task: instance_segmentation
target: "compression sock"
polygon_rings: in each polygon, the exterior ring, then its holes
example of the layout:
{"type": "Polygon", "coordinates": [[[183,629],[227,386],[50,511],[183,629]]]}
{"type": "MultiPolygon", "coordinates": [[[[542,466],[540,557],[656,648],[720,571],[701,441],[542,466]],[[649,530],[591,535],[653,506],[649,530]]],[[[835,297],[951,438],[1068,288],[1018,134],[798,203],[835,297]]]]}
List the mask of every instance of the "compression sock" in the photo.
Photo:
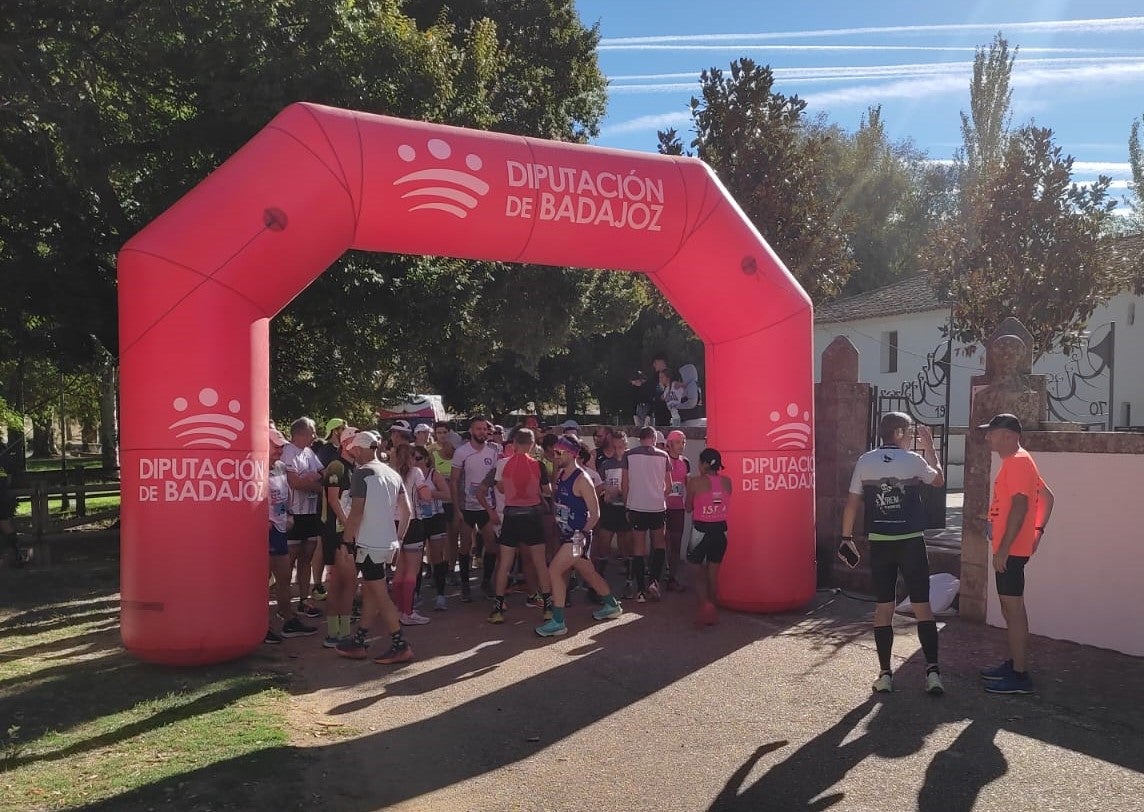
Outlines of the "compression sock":
{"type": "Polygon", "coordinates": [[[650,559],[650,572],[651,580],[657,582],[661,580],[666,559],[666,549],[661,549],[657,548],[652,551],[650,559]]]}
{"type": "Polygon", "coordinates": [[[880,669],[884,672],[891,672],[891,656],[894,637],[892,626],[874,626],[874,634],[880,669]]]}
{"type": "Polygon", "coordinates": [[[922,647],[924,656],[928,665],[936,666],[938,662],[939,640],[936,621],[930,620],[928,621],[920,621],[917,625],[917,634],[922,647]]]}

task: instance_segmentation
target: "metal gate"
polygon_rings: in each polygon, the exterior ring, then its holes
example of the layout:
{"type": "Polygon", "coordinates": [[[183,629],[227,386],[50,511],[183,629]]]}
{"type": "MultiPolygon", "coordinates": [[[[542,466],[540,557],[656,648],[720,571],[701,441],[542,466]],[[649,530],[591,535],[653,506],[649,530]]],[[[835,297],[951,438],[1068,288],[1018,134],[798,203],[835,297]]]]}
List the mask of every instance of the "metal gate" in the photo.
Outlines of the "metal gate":
{"type": "MultiPolygon", "coordinates": [[[[951,343],[947,340],[926,356],[926,364],[912,381],[903,381],[898,390],[887,390],[872,386],[869,414],[868,449],[879,445],[878,426],[883,414],[896,411],[906,413],[917,423],[926,425],[933,433],[935,452],[943,470],[947,470],[948,454],[951,354],[951,343]]],[[[942,529],[946,527],[946,506],[947,484],[938,488],[925,488],[922,493],[927,517],[926,529],[942,529]]]]}

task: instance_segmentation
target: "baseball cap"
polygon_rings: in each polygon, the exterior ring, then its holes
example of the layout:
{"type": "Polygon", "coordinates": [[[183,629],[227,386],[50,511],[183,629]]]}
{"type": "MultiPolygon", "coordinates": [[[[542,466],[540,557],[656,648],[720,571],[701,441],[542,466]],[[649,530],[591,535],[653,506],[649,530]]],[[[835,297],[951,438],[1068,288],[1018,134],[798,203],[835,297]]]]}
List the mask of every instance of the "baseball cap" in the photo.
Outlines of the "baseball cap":
{"type": "Polygon", "coordinates": [[[328,440],[332,432],[333,431],[339,428],[345,427],[347,424],[345,420],[341,418],[332,418],[325,423],[325,438],[328,440]]]}
{"type": "Polygon", "coordinates": [[[289,440],[283,435],[281,431],[276,428],[271,428],[269,431],[269,440],[271,445],[281,447],[288,444],[289,440]]]}
{"type": "Polygon", "coordinates": [[[415,433],[428,432],[432,433],[433,428],[431,424],[422,422],[413,427],[413,432],[415,433]]]}
{"type": "Polygon", "coordinates": [[[675,440],[686,440],[686,434],[679,430],[673,430],[667,434],[666,441],[669,442],[675,440]]]}
{"type": "Polygon", "coordinates": [[[360,431],[354,434],[349,446],[351,448],[366,448],[364,449],[376,448],[380,440],[379,436],[375,433],[371,431],[360,431]]]}
{"type": "Polygon", "coordinates": [[[579,434],[580,430],[580,425],[574,420],[570,419],[565,421],[561,424],[561,429],[566,432],[568,431],[572,431],[579,434]]]}
{"type": "Polygon", "coordinates": [[[359,432],[357,428],[349,426],[345,426],[342,432],[339,444],[341,448],[346,449],[350,448],[353,437],[359,432]]]}
{"type": "Polygon", "coordinates": [[[712,471],[717,471],[723,468],[720,452],[713,448],[706,448],[698,455],[699,462],[706,464],[712,471]]]}
{"type": "Polygon", "coordinates": [[[409,422],[402,419],[394,421],[389,428],[389,432],[398,431],[403,433],[408,436],[412,436],[413,430],[409,422]]]}
{"type": "Polygon", "coordinates": [[[1022,433],[1022,426],[1019,418],[1012,414],[1008,413],[1002,413],[994,416],[987,424],[979,425],[977,428],[987,431],[998,428],[1011,430],[1017,433],[1022,433]]]}

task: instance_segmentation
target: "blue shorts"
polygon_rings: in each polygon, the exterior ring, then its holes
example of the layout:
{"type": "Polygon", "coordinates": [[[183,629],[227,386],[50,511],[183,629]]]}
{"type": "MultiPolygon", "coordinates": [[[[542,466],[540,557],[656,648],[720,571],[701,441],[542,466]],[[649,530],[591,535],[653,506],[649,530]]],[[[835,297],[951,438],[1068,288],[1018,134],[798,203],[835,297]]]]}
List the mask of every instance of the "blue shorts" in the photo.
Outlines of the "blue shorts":
{"type": "Polygon", "coordinates": [[[288,554],[288,541],[286,531],[279,530],[272,525],[269,526],[269,556],[279,556],[288,554]]]}

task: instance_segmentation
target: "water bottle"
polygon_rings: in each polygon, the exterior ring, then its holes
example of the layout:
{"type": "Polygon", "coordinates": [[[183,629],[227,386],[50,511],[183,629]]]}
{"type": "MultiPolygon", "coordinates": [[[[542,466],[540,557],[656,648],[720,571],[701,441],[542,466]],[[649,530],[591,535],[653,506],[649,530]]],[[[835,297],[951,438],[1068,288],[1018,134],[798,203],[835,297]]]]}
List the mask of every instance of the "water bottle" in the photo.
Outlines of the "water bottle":
{"type": "Polygon", "coordinates": [[[585,537],[582,531],[578,530],[573,533],[571,540],[572,555],[575,560],[581,557],[583,552],[585,537]]]}

